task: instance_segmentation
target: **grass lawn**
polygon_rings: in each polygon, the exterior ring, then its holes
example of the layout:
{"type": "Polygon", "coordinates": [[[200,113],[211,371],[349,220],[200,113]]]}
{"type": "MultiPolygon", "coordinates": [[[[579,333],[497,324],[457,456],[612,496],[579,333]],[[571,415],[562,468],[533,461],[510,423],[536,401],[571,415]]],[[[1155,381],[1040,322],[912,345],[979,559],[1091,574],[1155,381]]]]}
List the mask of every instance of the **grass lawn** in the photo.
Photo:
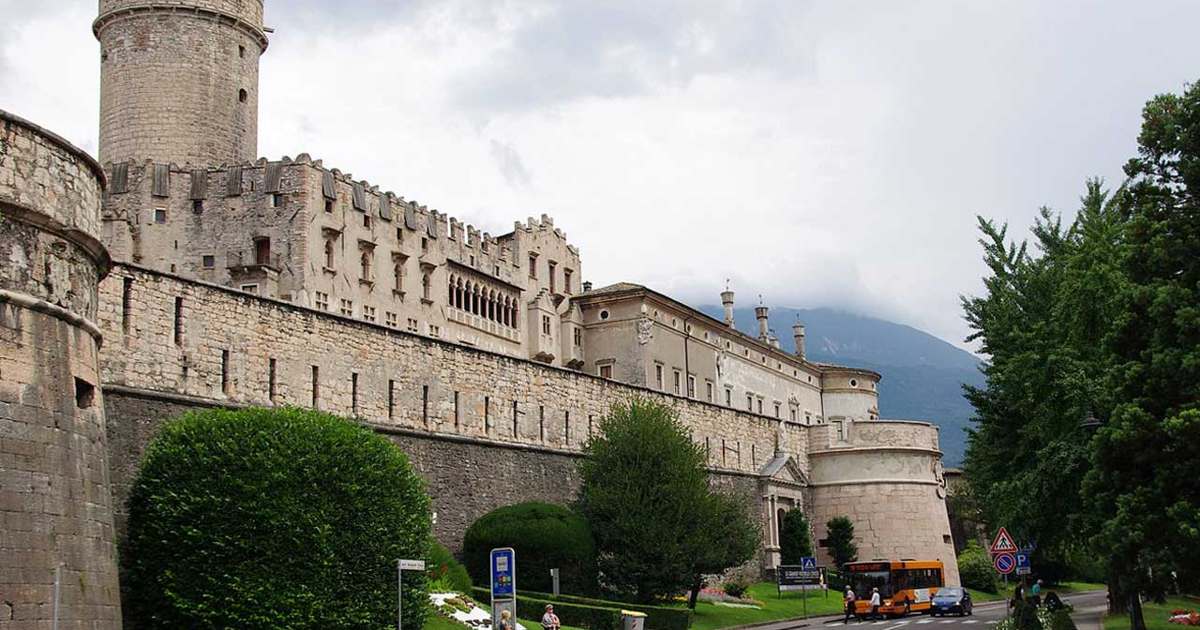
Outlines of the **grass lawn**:
{"type": "Polygon", "coordinates": [[[1004,600],[1007,596],[1002,588],[995,593],[991,593],[969,588],[967,589],[971,596],[973,602],[977,603],[981,603],[1004,600]]]}
{"type": "MultiPolygon", "coordinates": [[[[772,582],[761,582],[751,586],[748,595],[762,604],[760,609],[721,606],[708,602],[698,601],[691,626],[691,630],[709,630],[762,622],[799,617],[804,616],[804,602],[802,592],[784,592],[781,598],[777,592],[776,584],[772,582]]],[[[815,616],[837,614],[842,612],[841,595],[837,592],[829,592],[827,597],[822,591],[809,591],[808,596],[808,615],[815,616]]]]}
{"type": "MultiPolygon", "coordinates": [[[[1148,602],[1143,604],[1143,614],[1147,630],[1176,630],[1189,627],[1177,624],[1171,624],[1167,621],[1172,610],[1181,609],[1193,611],[1200,610],[1200,601],[1182,597],[1171,597],[1163,604],[1148,602]]],[[[1131,627],[1127,613],[1117,615],[1106,615],[1104,622],[1104,630],[1127,630],[1131,627]]]]}
{"type": "Polygon", "coordinates": [[[1107,585],[1098,583],[1078,582],[1065,582],[1045,587],[1044,590],[1053,590],[1062,593],[1066,593],[1096,590],[1103,590],[1107,589],[1107,585]]]}

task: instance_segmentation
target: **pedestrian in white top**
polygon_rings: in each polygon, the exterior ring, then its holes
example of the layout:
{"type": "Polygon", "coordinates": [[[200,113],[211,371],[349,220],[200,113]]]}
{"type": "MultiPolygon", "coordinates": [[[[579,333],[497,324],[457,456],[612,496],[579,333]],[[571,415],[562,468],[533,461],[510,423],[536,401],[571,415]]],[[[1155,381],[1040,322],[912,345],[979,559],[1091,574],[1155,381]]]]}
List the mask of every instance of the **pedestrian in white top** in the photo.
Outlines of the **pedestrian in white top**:
{"type": "Polygon", "coordinates": [[[541,621],[541,625],[544,630],[560,630],[561,625],[558,617],[554,612],[552,605],[547,604],[545,608],[545,613],[541,621]]]}
{"type": "Polygon", "coordinates": [[[844,597],[844,605],[845,609],[844,624],[847,624],[851,616],[855,614],[855,604],[856,596],[853,590],[848,586],[847,586],[844,597]]]}
{"type": "Polygon", "coordinates": [[[881,604],[881,597],[878,588],[873,588],[870,601],[871,611],[871,619],[878,619],[878,611],[881,604]]]}

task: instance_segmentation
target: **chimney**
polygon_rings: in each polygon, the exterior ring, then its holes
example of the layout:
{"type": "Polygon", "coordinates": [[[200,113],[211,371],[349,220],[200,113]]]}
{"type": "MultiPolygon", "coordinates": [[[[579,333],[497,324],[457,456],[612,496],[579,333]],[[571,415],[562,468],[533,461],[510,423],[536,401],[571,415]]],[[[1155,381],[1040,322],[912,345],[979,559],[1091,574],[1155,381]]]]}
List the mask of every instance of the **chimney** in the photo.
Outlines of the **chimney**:
{"type": "Polygon", "coordinates": [[[721,293],[721,297],[724,308],[724,317],[726,325],[731,328],[734,328],[734,292],[729,289],[727,280],[726,290],[721,293]]]}
{"type": "Polygon", "coordinates": [[[762,304],[762,298],[760,294],[760,305],[755,308],[755,313],[758,323],[759,333],[758,337],[760,341],[769,342],[768,308],[762,304]]]}
{"type": "Polygon", "coordinates": [[[583,292],[589,292],[593,289],[593,285],[591,281],[584,281],[582,285],[583,292]]]}
{"type": "Polygon", "coordinates": [[[805,357],[805,327],[801,322],[797,321],[792,327],[795,345],[795,354],[803,361],[805,357]]]}

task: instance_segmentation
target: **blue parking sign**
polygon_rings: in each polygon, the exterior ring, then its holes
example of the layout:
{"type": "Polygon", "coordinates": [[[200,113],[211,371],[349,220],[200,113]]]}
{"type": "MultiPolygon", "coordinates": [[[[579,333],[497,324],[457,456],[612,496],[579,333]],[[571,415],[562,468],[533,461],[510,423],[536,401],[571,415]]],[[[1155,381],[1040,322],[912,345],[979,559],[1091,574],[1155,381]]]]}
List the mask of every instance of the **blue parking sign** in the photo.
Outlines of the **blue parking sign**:
{"type": "Polygon", "coordinates": [[[499,548],[491,550],[491,594],[493,599],[509,599],[515,597],[515,551],[511,548],[499,548]]]}

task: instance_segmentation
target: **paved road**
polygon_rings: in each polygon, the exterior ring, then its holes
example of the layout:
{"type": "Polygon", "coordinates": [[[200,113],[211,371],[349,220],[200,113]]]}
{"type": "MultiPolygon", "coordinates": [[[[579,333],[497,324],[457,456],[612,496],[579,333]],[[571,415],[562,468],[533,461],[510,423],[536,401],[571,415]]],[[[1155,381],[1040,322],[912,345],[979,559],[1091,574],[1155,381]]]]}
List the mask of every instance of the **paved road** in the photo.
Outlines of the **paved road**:
{"type": "MultiPolygon", "coordinates": [[[[987,630],[995,626],[1006,615],[1006,606],[1002,601],[976,605],[973,615],[964,617],[933,617],[916,613],[907,617],[877,621],[852,621],[843,627],[865,630],[987,630]]],[[[1072,616],[1079,630],[1100,630],[1099,619],[1106,607],[1105,591],[1091,591],[1063,596],[1064,600],[1076,608],[1072,616]]],[[[843,626],[842,617],[798,621],[790,625],[794,628],[806,624],[812,627],[832,628],[836,626],[843,626]]],[[[787,630],[783,627],[770,630],[787,630]]]]}

